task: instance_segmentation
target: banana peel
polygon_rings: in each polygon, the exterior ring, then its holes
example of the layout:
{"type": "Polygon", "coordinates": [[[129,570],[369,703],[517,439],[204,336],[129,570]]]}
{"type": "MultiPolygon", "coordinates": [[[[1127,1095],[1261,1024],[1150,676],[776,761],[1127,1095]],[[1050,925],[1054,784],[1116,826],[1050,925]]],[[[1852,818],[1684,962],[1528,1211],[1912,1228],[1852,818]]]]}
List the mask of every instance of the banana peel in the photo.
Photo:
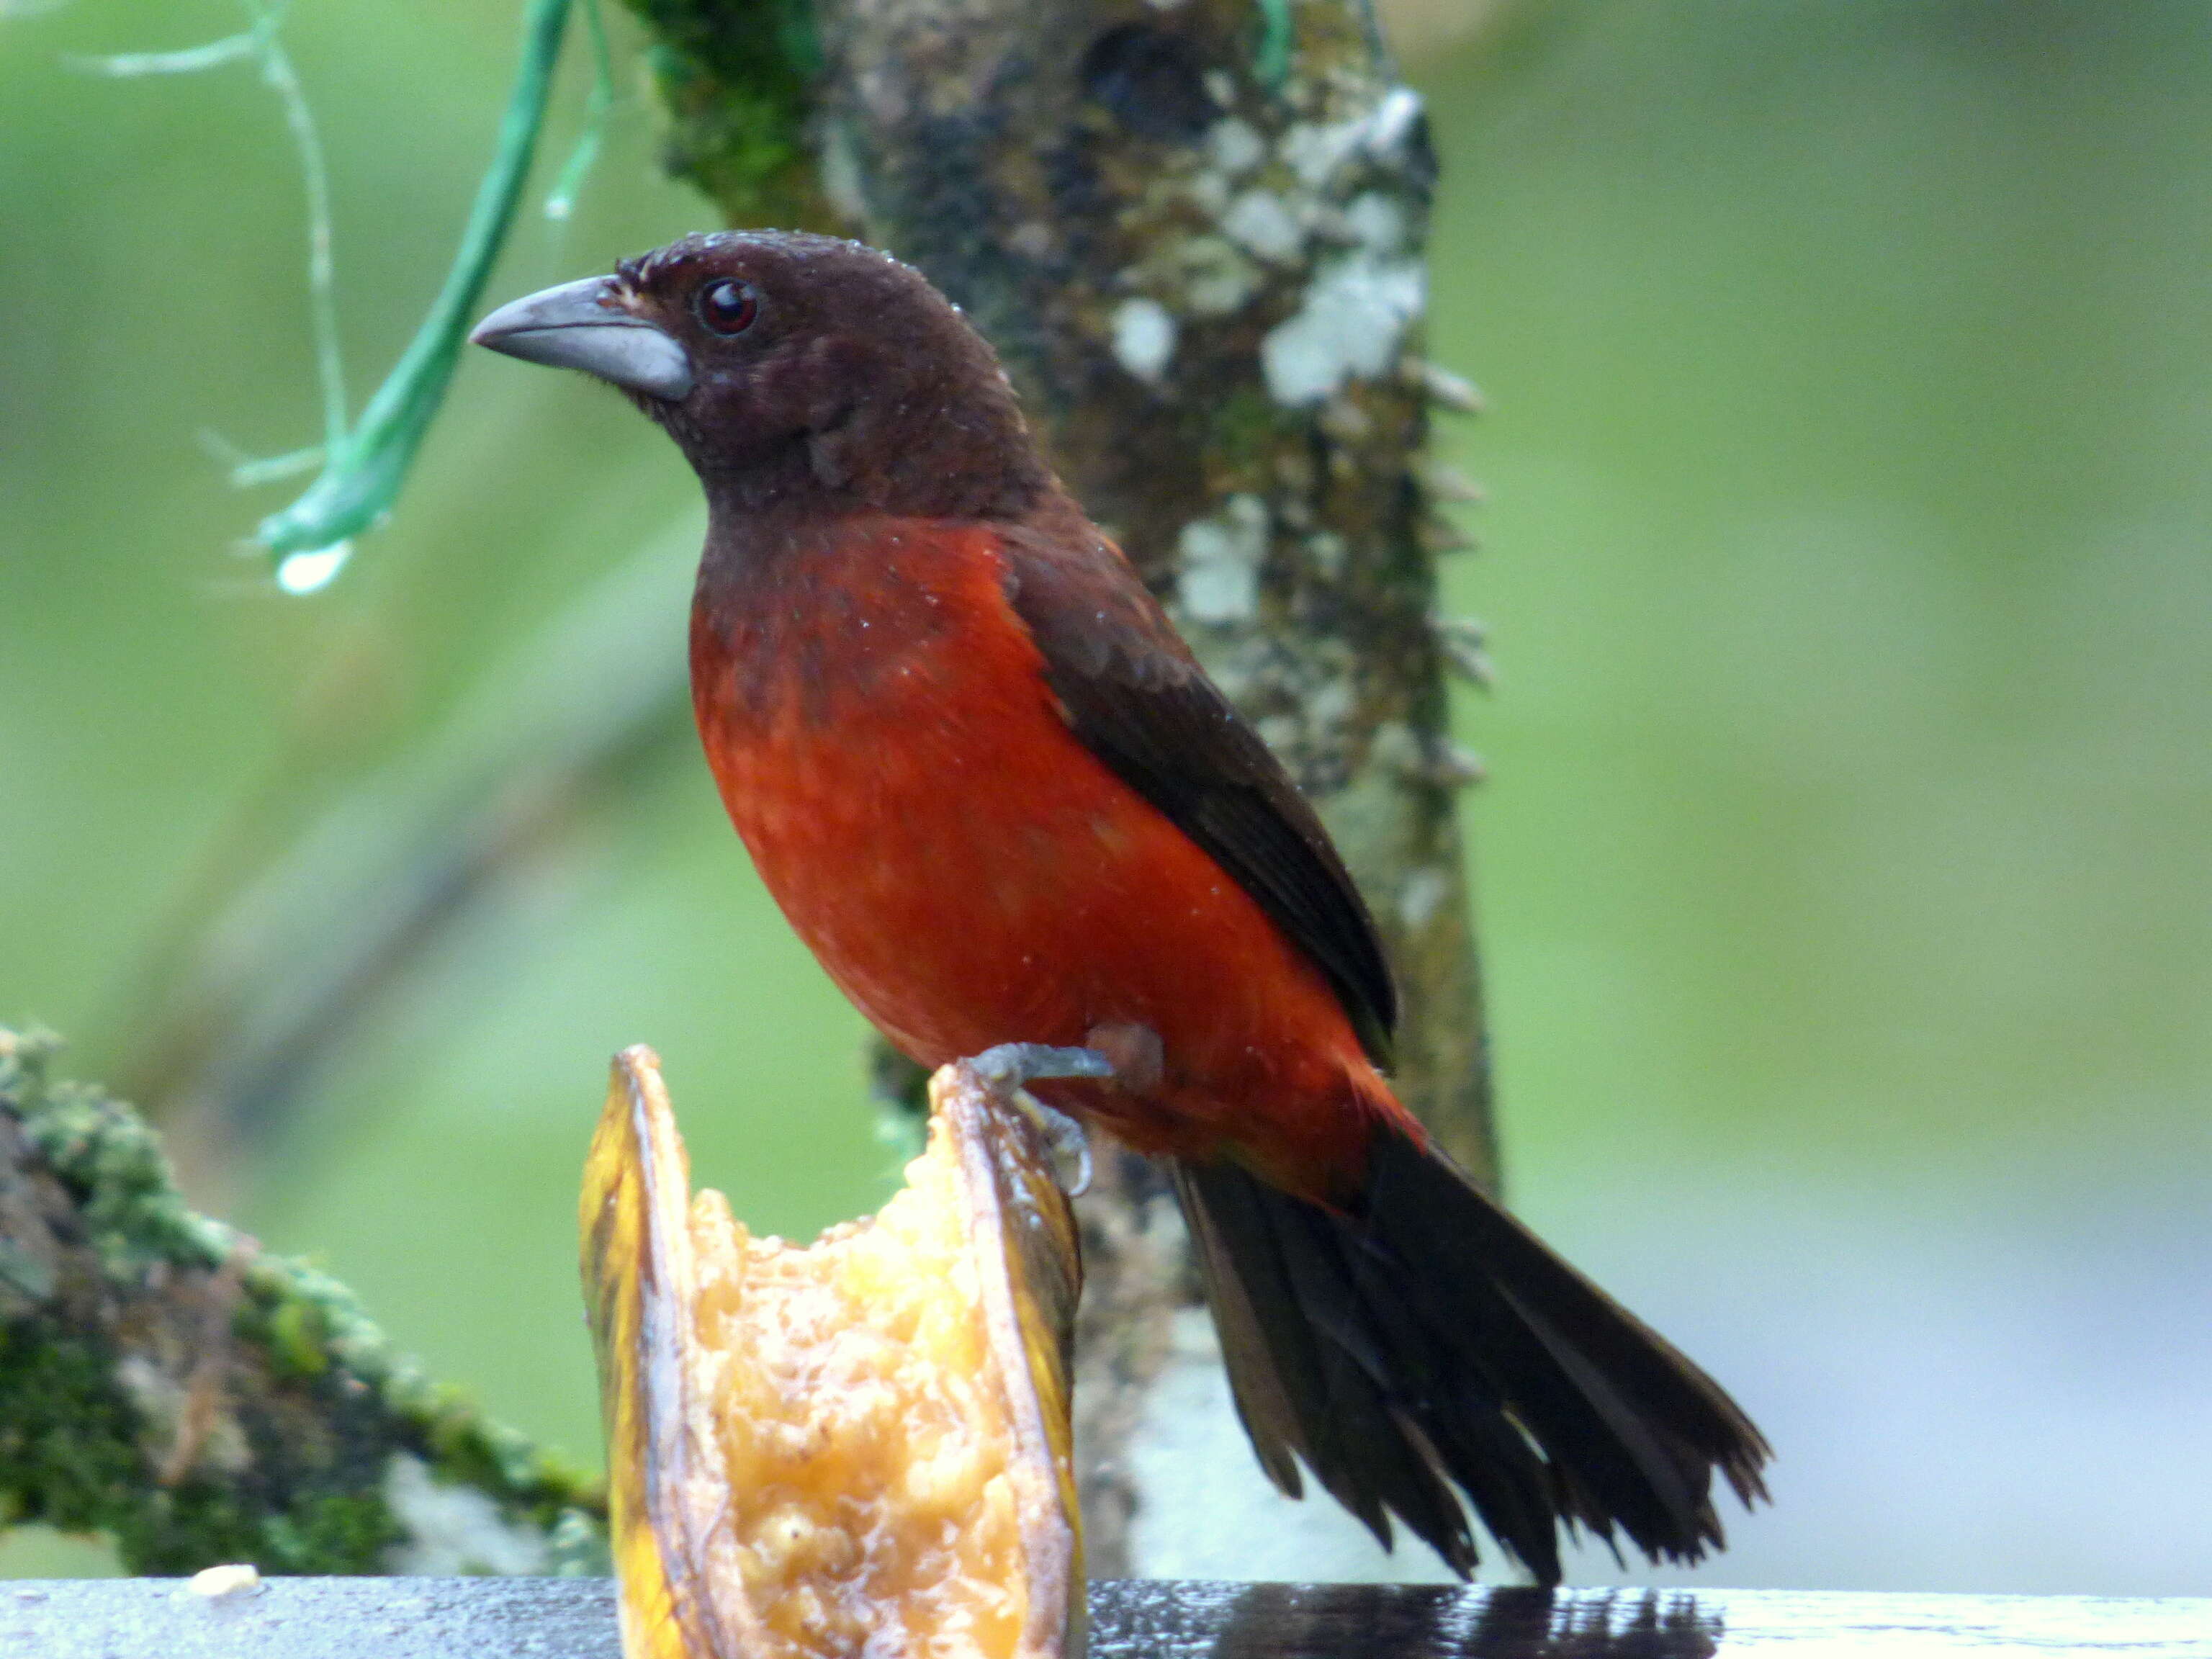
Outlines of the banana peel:
{"type": "Polygon", "coordinates": [[[1070,1345],[1081,1273],[1073,1220],[1039,1129],[962,1064],[932,1079],[930,1140],[899,1191],[875,1217],[830,1228],[810,1248],[750,1235],[717,1191],[690,1193],[688,1163],[655,1054],[639,1046],[616,1057],[610,1095],[587,1159],[580,1215],[584,1285],[599,1368],[623,1652],[627,1659],[1060,1659],[1084,1650],[1085,1601],[1072,1455],[1070,1345]]]}

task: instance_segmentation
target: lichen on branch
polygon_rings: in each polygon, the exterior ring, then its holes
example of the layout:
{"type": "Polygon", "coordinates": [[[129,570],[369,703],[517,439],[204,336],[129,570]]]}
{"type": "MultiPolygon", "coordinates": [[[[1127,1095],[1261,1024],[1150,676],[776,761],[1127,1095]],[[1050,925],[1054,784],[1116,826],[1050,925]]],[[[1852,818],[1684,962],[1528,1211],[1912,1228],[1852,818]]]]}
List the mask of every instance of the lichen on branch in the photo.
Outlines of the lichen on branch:
{"type": "Polygon", "coordinates": [[[0,1525],[28,1522],[108,1536],[131,1571],[171,1574],[238,1560],[282,1573],[605,1571],[604,1504],[597,1486],[499,1426],[398,1353],[342,1284],[302,1264],[262,1252],[251,1237],[190,1210],[178,1192],[156,1136],[130,1108],[93,1086],[51,1079],[56,1038],[0,1028],[0,1525]]]}

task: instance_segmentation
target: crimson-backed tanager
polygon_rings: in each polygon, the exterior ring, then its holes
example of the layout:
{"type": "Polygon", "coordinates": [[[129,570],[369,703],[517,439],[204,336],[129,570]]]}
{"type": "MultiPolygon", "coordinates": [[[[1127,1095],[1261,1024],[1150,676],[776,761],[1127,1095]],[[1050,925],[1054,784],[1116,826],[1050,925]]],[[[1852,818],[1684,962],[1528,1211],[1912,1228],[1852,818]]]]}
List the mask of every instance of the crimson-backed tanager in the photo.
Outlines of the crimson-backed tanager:
{"type": "Polygon", "coordinates": [[[1384,1077],[1395,991],[1369,914],[1316,817],[1258,736],[1210,682],[1124,556],[1089,520],[1044,461],[990,347],[916,270],[865,246],[807,234],[751,231],[696,236],[497,311],[473,337],[514,357],[586,370],[622,388],[675,440],[704,486],[709,522],[690,625],[696,719],[724,802],[771,893],[837,985],[896,1046],[927,1067],[1012,1042],[1092,1048],[1113,1062],[1111,1079],[1038,1081],[1043,1100],[1170,1164],[1245,1428],[1267,1474],[1296,1494],[1300,1462],[1387,1542],[1392,1511],[1464,1575],[1476,1559],[1461,1492],[1493,1534],[1543,1582],[1557,1580],[1560,1523],[1626,1537],[1654,1559],[1694,1559],[1723,1540],[1709,1490],[1715,1468],[1747,1500],[1760,1493],[1761,1436],[1718,1385],[1514,1221],[1432,1146],[1384,1077]]]}

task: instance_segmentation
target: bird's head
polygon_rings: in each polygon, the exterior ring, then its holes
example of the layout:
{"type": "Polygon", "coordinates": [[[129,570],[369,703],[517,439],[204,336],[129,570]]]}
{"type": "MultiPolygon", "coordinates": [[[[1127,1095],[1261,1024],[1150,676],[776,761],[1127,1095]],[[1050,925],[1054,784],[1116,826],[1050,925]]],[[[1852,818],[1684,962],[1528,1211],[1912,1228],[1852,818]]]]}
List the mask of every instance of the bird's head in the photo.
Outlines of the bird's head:
{"type": "Polygon", "coordinates": [[[517,300],[488,316],[470,336],[474,343],[526,361],[584,370],[620,388],[674,438],[700,476],[715,509],[757,512],[784,505],[968,519],[1014,517],[1051,484],[992,349],[919,271],[860,243],[801,233],[747,231],[690,236],[619,265],[612,275],[571,283],[517,300]]]}

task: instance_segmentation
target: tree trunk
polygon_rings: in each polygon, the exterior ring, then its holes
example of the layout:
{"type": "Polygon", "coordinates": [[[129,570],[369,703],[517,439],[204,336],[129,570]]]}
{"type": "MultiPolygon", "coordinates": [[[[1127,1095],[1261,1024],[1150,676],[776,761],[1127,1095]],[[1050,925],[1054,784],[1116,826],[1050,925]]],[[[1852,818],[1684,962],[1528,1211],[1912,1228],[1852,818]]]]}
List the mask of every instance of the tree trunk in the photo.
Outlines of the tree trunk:
{"type": "MultiPolygon", "coordinates": [[[[1435,617],[1435,555],[1450,549],[1420,457],[1430,402],[1468,403],[1468,390],[1420,357],[1431,153],[1419,99],[1397,82],[1370,10],[1355,0],[823,0],[762,6],[729,0],[636,0],[665,45],[661,81],[677,121],[670,155],[739,225],[770,216],[844,229],[918,264],[995,343],[1063,477],[1169,605],[1204,663],[1314,797],[1379,921],[1404,996],[1395,1079],[1407,1103],[1479,1179],[1498,1179],[1479,986],[1454,799],[1478,769],[1447,738],[1446,670],[1481,672],[1479,641],[1435,617]],[[804,130],[814,170],[756,139],[777,118],[804,130]]],[[[1173,1203],[1141,1159],[1103,1158],[1098,1190],[1085,1203],[1089,1278],[1077,1399],[1091,1564],[1103,1576],[1188,1565],[1185,1545],[1223,1516],[1194,1498],[1214,1480],[1255,1480],[1207,1344],[1173,1203]],[[1152,1469],[1173,1472],[1176,1496],[1152,1491],[1152,1469]]]]}

